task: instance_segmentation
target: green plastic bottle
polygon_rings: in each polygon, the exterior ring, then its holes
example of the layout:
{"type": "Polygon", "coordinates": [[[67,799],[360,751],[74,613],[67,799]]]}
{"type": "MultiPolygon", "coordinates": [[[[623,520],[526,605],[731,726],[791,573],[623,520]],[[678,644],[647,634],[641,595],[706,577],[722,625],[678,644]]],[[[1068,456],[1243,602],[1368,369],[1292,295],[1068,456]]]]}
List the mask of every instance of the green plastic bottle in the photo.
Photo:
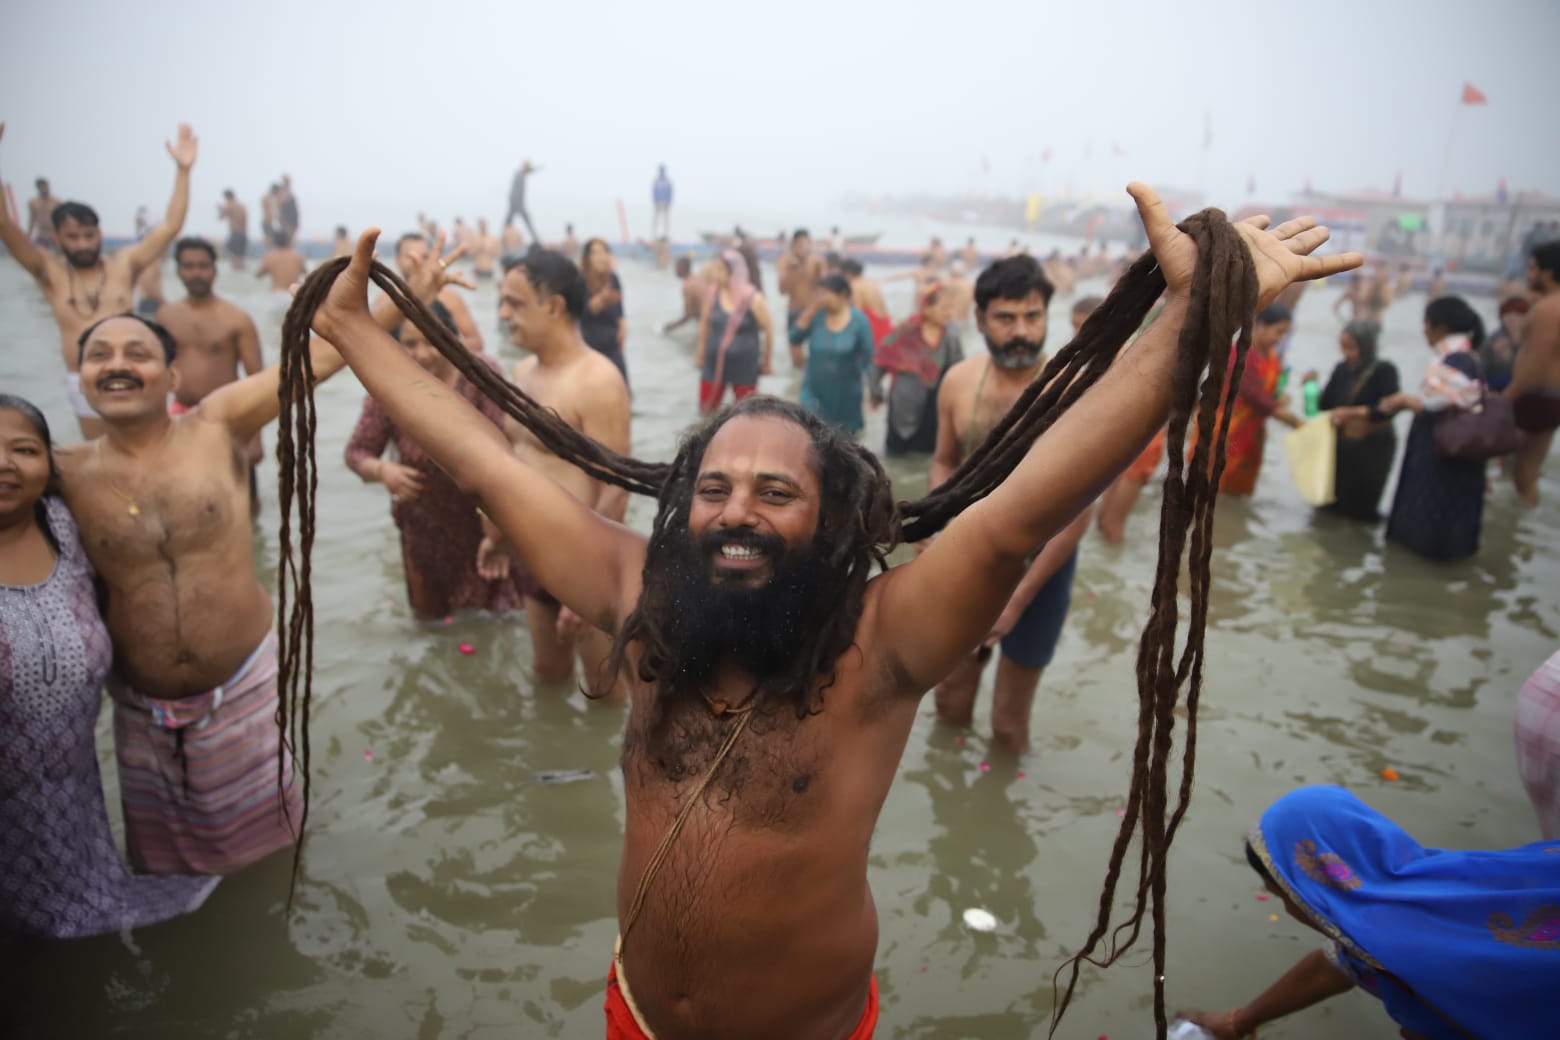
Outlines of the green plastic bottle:
{"type": "Polygon", "coordinates": [[[1318,380],[1312,379],[1305,382],[1302,387],[1303,405],[1305,417],[1309,419],[1320,413],[1319,403],[1321,388],[1318,380]]]}
{"type": "Polygon", "coordinates": [[[1291,369],[1285,366],[1281,371],[1278,380],[1275,395],[1280,397],[1284,394],[1290,375],[1291,369]]]}

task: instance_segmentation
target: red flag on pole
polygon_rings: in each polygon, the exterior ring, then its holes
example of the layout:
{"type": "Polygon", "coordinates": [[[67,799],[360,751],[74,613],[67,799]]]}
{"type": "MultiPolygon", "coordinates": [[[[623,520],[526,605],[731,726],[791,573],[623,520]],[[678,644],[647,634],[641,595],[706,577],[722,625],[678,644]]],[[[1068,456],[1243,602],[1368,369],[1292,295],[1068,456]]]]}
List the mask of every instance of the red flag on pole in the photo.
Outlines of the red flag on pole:
{"type": "Polygon", "coordinates": [[[1470,83],[1465,82],[1461,96],[1461,103],[1467,105],[1480,105],[1487,104],[1487,98],[1485,94],[1476,87],[1470,83]]]}

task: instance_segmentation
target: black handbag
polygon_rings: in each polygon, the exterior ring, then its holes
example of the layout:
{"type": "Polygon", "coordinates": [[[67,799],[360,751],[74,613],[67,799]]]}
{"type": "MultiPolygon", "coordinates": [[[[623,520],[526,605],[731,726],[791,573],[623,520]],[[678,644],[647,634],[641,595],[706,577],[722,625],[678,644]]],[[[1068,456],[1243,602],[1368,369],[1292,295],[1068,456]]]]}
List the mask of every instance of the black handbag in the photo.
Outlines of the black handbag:
{"type": "Polygon", "coordinates": [[[1481,460],[1511,454],[1519,445],[1512,400],[1485,389],[1480,403],[1468,409],[1461,409],[1439,416],[1434,427],[1434,453],[1441,458],[1481,460]]]}

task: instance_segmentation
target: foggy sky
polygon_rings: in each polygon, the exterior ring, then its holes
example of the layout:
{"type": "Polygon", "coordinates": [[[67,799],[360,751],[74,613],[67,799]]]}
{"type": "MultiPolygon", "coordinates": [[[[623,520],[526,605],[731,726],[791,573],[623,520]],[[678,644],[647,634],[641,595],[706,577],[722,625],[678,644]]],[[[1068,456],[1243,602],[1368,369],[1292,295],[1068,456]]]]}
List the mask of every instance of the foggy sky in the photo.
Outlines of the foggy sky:
{"type": "Polygon", "coordinates": [[[1497,180],[1560,195],[1554,107],[1560,100],[1560,4],[1547,0],[1481,2],[1106,3],[796,0],[784,6],[666,0],[428,3],[405,2],[135,3],[11,0],[4,15],[6,58],[0,65],[0,173],[24,205],[37,175],[51,177],[55,195],[95,204],[110,230],[127,230],[138,203],[161,215],[174,170],[162,146],[182,119],[202,140],[188,227],[213,231],[220,190],[233,186],[258,222],[258,196],[284,170],[301,198],[305,235],[326,234],[332,224],[404,226],[419,209],[447,224],[456,214],[500,220],[510,175],[526,156],[545,166],[532,182],[533,211],[549,236],[571,218],[585,230],[615,228],[614,200],[622,197],[642,228],[656,163],[668,163],[683,211],[809,217],[847,193],[1115,192],[1129,179],[1207,188],[1214,203],[1241,205],[1249,173],[1262,200],[1282,201],[1309,176],[1317,189],[1388,188],[1399,170],[1407,196],[1493,192],[1497,180]],[[1488,94],[1487,107],[1458,105],[1464,80],[1488,94]]]}

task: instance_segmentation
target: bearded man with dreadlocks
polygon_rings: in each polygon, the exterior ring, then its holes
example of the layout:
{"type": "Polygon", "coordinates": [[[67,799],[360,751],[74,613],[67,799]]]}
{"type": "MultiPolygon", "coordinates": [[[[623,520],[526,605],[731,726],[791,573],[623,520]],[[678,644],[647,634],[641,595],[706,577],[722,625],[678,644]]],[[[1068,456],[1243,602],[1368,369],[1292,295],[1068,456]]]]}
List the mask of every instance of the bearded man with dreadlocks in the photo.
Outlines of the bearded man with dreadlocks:
{"type": "MultiPolygon", "coordinates": [[[[726,409],[686,438],[668,467],[606,454],[501,382],[483,387],[559,453],[629,489],[659,495],[650,538],[607,520],[514,455],[502,435],[463,400],[432,381],[369,317],[367,284],[395,285],[371,260],[376,231],[364,234],[349,265],[327,268],[301,290],[285,336],[286,351],[305,354],[307,325],[336,346],[377,401],[461,486],[480,494],[486,511],[561,603],[615,637],[613,662],[632,684],[623,755],[627,823],[618,886],[620,933],[607,984],[607,1037],[833,1040],[871,1036],[878,1010],[873,970],[878,918],[867,880],[868,843],[924,694],[986,638],[1037,549],[1064,528],[1178,409],[1171,436],[1183,436],[1204,367],[1218,390],[1235,329],[1290,282],[1351,269],[1359,256],[1309,257],[1328,235],[1306,218],[1264,233],[1265,221],[1231,227],[1213,210],[1178,229],[1151,189],[1131,186],[1153,249],[1084,331],[951,481],[924,502],[894,505],[885,472],[871,453],[790,402],[755,396],[726,409]],[[901,538],[919,538],[946,524],[941,536],[911,562],[871,575],[901,538]],[[1169,299],[1160,317],[1114,365],[1111,360],[1163,288],[1169,299]],[[1091,346],[1091,331],[1115,342],[1091,346]]],[[[1175,579],[1183,543],[1170,538],[1175,558],[1162,562],[1155,612],[1171,611],[1143,645],[1173,665],[1175,579]]],[[[1166,500],[1167,531],[1195,505],[1194,553],[1206,549],[1213,490],[1194,464],[1186,502],[1166,500]]],[[[305,548],[313,531],[310,456],[286,489],[299,493],[305,548]]],[[[1143,812],[1146,848],[1163,846],[1164,779],[1156,773],[1159,799],[1143,812]]],[[[422,310],[406,302],[407,315],[456,358],[458,345],[422,310]]],[[[299,581],[295,635],[312,615],[307,583],[299,581]]],[[[1158,940],[1162,857],[1138,891],[1154,889],[1158,940]]],[[[1134,778],[1164,764],[1142,741],[1134,778]]],[[[291,450],[289,423],[282,423],[282,460],[291,450]]],[[[290,561],[291,533],[284,519],[281,549],[290,561]]],[[[295,424],[307,439],[310,403],[295,424]]],[[[1213,405],[1198,409],[1199,422],[1213,423],[1213,405]]]]}

